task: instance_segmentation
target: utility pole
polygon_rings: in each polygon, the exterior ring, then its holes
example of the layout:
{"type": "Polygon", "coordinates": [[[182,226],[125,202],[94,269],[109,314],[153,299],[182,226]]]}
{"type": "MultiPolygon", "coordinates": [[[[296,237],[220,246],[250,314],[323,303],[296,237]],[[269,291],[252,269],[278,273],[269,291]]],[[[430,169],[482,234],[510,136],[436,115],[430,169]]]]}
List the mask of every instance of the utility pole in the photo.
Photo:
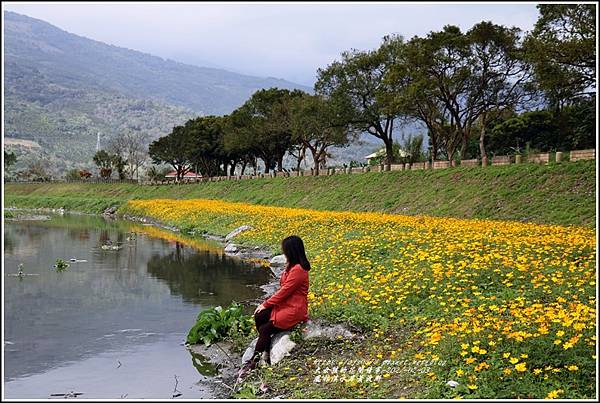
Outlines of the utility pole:
{"type": "Polygon", "coordinates": [[[100,151],[100,132],[98,132],[97,135],[97,141],[96,148],[96,152],[100,151]]]}

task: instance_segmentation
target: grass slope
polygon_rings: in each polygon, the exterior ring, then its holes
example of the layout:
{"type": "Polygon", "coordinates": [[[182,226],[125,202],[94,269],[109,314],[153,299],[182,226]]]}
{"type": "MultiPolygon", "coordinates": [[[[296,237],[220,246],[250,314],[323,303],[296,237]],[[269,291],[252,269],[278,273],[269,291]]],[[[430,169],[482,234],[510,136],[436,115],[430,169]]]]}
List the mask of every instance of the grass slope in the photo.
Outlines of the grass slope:
{"type": "Polygon", "coordinates": [[[201,198],[241,201],[255,204],[307,208],[322,210],[375,211],[403,214],[528,221],[542,223],[595,226],[595,192],[596,174],[594,161],[581,161],[573,163],[542,165],[532,164],[486,167],[472,167],[419,171],[407,171],[311,177],[269,178],[255,180],[227,181],[187,185],[154,186],[70,183],[58,184],[7,184],[5,188],[5,207],[63,207],[67,209],[89,212],[99,212],[112,205],[120,205],[130,199],[172,198],[178,199],[201,198]]]}

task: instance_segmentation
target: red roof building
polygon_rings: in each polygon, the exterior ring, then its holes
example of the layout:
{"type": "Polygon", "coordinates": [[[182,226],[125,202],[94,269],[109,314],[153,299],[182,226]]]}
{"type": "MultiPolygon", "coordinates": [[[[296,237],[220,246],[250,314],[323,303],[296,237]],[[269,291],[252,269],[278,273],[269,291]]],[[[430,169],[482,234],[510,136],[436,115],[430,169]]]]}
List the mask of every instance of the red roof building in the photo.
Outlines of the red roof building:
{"type": "MultiPolygon", "coordinates": [[[[187,179],[191,178],[192,179],[200,178],[203,176],[192,171],[188,171],[183,177],[183,178],[187,179]]],[[[173,171],[165,175],[166,178],[177,178],[177,172],[175,171],[173,171]]]]}

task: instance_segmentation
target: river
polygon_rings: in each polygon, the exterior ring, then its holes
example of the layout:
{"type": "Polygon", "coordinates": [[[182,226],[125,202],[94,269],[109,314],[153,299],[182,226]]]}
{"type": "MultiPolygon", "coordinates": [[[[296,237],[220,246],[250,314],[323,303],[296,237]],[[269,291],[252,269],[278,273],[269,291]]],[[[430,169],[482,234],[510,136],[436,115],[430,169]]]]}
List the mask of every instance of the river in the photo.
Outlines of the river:
{"type": "Polygon", "coordinates": [[[269,282],[269,271],[224,255],[219,245],[208,241],[183,242],[161,238],[141,225],[119,220],[106,220],[101,217],[66,215],[53,217],[45,221],[5,221],[4,235],[4,398],[45,398],[70,392],[81,393],[80,398],[170,398],[181,392],[180,398],[213,398],[210,385],[217,370],[204,362],[202,356],[193,356],[183,344],[188,331],[201,309],[259,298],[263,293],[259,286],[269,282]],[[71,264],[62,272],[53,267],[58,257],[71,264]],[[20,263],[26,276],[15,278],[20,263]],[[119,250],[108,249],[102,245],[117,245],[119,250]]]}

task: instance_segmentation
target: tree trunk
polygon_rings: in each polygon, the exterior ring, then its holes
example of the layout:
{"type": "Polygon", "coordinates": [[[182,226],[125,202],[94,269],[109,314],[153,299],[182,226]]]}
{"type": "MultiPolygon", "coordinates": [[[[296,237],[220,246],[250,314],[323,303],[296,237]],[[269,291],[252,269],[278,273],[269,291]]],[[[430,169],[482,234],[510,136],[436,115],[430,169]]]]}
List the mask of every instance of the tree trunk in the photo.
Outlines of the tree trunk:
{"type": "Polygon", "coordinates": [[[241,171],[241,175],[244,175],[245,170],[248,162],[245,159],[242,164],[241,171]]]}
{"type": "Polygon", "coordinates": [[[318,151],[315,147],[314,150],[311,146],[310,150],[313,158],[314,169],[315,171],[315,175],[318,176],[319,174],[321,159],[321,151],[318,151]]]}
{"type": "Polygon", "coordinates": [[[432,160],[434,160],[434,161],[438,159],[438,149],[437,134],[432,134],[432,131],[430,131],[430,139],[432,147],[432,160]]]}
{"type": "Polygon", "coordinates": [[[270,160],[266,158],[260,158],[262,159],[265,166],[265,170],[264,172],[265,174],[269,174],[270,172],[270,160]]]}
{"type": "Polygon", "coordinates": [[[481,118],[481,128],[479,140],[479,146],[481,158],[483,162],[487,164],[487,156],[485,148],[484,140],[486,132],[486,127],[485,114],[483,114],[481,118]]]}
{"type": "Polygon", "coordinates": [[[277,157],[277,171],[282,172],[283,170],[283,155],[281,155],[277,157]]]}
{"type": "Polygon", "coordinates": [[[321,170],[326,169],[326,163],[327,165],[326,156],[325,150],[321,149],[318,153],[318,161],[319,169],[321,170]]]}
{"type": "Polygon", "coordinates": [[[466,158],[467,144],[468,143],[467,138],[467,136],[464,131],[463,133],[461,143],[461,148],[460,155],[461,159],[465,159],[466,158]]]}
{"type": "Polygon", "coordinates": [[[235,162],[231,164],[229,172],[229,176],[233,176],[235,173],[236,164],[235,162]]]}
{"type": "Polygon", "coordinates": [[[394,161],[393,144],[393,140],[387,137],[384,141],[386,150],[386,157],[385,161],[386,165],[391,165],[394,161]]]}
{"type": "Polygon", "coordinates": [[[305,145],[299,153],[298,159],[297,162],[296,171],[299,172],[301,163],[305,157],[306,146],[305,145]]]}

